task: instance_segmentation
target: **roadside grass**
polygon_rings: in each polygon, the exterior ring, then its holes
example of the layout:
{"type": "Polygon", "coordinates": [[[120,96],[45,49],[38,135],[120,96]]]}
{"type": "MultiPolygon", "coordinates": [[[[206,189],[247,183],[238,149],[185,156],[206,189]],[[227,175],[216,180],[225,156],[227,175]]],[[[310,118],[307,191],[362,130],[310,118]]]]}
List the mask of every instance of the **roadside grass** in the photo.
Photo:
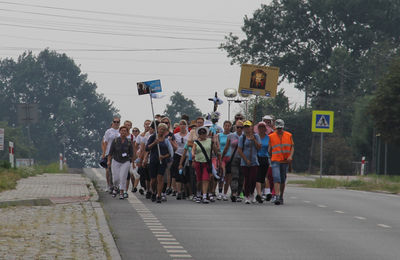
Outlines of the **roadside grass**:
{"type": "Polygon", "coordinates": [[[287,182],[290,184],[298,184],[304,187],[313,188],[326,188],[330,189],[337,188],[343,188],[356,190],[371,191],[382,191],[395,194],[400,194],[400,176],[387,176],[369,175],[365,177],[359,177],[355,180],[345,180],[347,179],[339,180],[327,177],[321,178],[323,179],[317,178],[314,180],[295,180],[287,182]]]}
{"type": "Polygon", "coordinates": [[[59,163],[53,163],[46,165],[36,165],[32,167],[24,167],[12,169],[0,168],[0,192],[11,189],[15,189],[18,180],[22,178],[26,178],[32,176],[45,173],[66,173],[68,168],[64,168],[61,172],[59,169],[59,163]]]}

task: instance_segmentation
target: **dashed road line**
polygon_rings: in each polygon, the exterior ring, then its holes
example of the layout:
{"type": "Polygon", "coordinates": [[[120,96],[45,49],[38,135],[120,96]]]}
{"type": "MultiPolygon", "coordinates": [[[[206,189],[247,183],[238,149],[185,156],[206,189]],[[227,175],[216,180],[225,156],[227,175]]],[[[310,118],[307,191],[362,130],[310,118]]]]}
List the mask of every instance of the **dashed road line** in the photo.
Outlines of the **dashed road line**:
{"type": "Polygon", "coordinates": [[[364,217],[358,216],[354,216],[354,218],[361,220],[366,220],[366,218],[364,217]]]}
{"type": "Polygon", "coordinates": [[[338,210],[333,211],[340,214],[344,214],[345,212],[338,210]]]}
{"type": "Polygon", "coordinates": [[[134,195],[131,195],[128,199],[128,201],[136,211],[142,219],[148,228],[163,247],[172,259],[192,259],[192,256],[184,248],[165,227],[157,217],[153,215],[151,211],[134,195]]]}
{"type": "Polygon", "coordinates": [[[376,224],[380,227],[386,228],[390,228],[392,227],[384,224],[376,224]]]}
{"type": "Polygon", "coordinates": [[[321,208],[326,208],[328,206],[324,205],[323,205],[319,204],[321,205],[316,205],[321,208]]]}
{"type": "Polygon", "coordinates": [[[311,201],[304,200],[303,202],[306,203],[311,203],[311,201]]]}

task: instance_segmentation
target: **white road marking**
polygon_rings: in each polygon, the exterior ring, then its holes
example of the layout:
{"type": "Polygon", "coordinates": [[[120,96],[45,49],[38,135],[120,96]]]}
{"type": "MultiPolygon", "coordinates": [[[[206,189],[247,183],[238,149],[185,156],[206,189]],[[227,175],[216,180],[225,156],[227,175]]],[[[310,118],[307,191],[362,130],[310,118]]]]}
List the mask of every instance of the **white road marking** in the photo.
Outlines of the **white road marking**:
{"type": "Polygon", "coordinates": [[[311,201],[304,200],[303,202],[307,203],[311,203],[311,201]]]}
{"type": "Polygon", "coordinates": [[[316,205],[321,208],[326,208],[328,206],[324,205],[316,205]]]}
{"type": "Polygon", "coordinates": [[[355,216],[353,217],[360,220],[366,220],[366,218],[365,217],[355,216]]]}
{"type": "Polygon", "coordinates": [[[333,211],[340,214],[344,214],[345,212],[337,210],[333,211]]]}
{"type": "Polygon", "coordinates": [[[392,227],[384,224],[378,224],[378,226],[385,228],[390,228],[392,227]]]}
{"type": "Polygon", "coordinates": [[[291,196],[290,199],[297,199],[297,197],[293,196],[291,196]]]}
{"type": "Polygon", "coordinates": [[[180,244],[173,236],[142,202],[135,196],[137,195],[133,195],[128,198],[128,201],[136,211],[153,234],[169,255],[172,259],[176,258],[181,259],[193,258],[180,244]]]}

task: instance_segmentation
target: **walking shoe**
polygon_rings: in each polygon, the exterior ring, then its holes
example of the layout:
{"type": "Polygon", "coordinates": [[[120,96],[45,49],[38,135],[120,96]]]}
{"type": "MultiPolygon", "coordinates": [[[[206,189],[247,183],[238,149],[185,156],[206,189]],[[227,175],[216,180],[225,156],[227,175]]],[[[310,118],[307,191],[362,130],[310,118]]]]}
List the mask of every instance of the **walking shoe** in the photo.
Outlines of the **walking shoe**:
{"type": "Polygon", "coordinates": [[[209,199],[210,202],[215,202],[215,198],[212,194],[209,199]]]}
{"type": "Polygon", "coordinates": [[[132,188],[131,192],[134,193],[138,192],[137,191],[137,188],[135,187],[136,188],[132,188]]]}
{"type": "Polygon", "coordinates": [[[196,197],[196,198],[195,202],[198,203],[200,203],[202,201],[201,198],[202,197],[196,197]]]}
{"type": "Polygon", "coordinates": [[[146,199],[150,199],[152,196],[151,192],[149,191],[147,192],[146,193],[146,199]]]}
{"type": "Polygon", "coordinates": [[[250,201],[248,197],[246,197],[245,202],[245,204],[250,204],[250,201]]]}
{"type": "Polygon", "coordinates": [[[153,203],[154,202],[156,201],[156,194],[155,193],[153,194],[152,195],[151,199],[153,203]]]}
{"type": "Polygon", "coordinates": [[[232,202],[236,202],[237,200],[236,196],[231,195],[231,200],[232,202]]]}
{"type": "Polygon", "coordinates": [[[141,187],[139,190],[139,193],[142,195],[144,195],[144,191],[141,187]]]}
{"type": "Polygon", "coordinates": [[[166,190],[166,194],[169,195],[172,193],[172,189],[171,188],[167,188],[166,190]]]}
{"type": "Polygon", "coordinates": [[[202,203],[204,204],[208,204],[210,202],[207,198],[203,198],[202,203]]]}
{"type": "Polygon", "coordinates": [[[259,203],[263,203],[262,197],[261,196],[257,194],[256,199],[257,202],[259,203]]]}
{"type": "Polygon", "coordinates": [[[228,201],[228,199],[226,195],[223,195],[223,201],[228,201]]]}
{"type": "Polygon", "coordinates": [[[120,194],[119,199],[122,200],[124,199],[124,194],[120,194]]]}
{"type": "Polygon", "coordinates": [[[161,197],[157,196],[156,201],[157,203],[161,203],[162,199],[161,197]]]}
{"type": "Polygon", "coordinates": [[[277,198],[276,196],[272,196],[270,202],[272,203],[276,203],[274,202],[278,199],[277,198]]]}
{"type": "Polygon", "coordinates": [[[126,192],[124,192],[123,196],[124,198],[128,198],[128,193],[126,192]]]}
{"type": "Polygon", "coordinates": [[[178,193],[176,197],[177,200],[181,200],[182,198],[182,194],[180,193],[178,193]]]}
{"type": "Polygon", "coordinates": [[[283,197],[281,196],[280,195],[279,200],[281,205],[285,204],[284,203],[283,197]]]}
{"type": "Polygon", "coordinates": [[[172,194],[172,196],[176,196],[177,192],[175,191],[173,191],[172,194]]]}
{"type": "Polygon", "coordinates": [[[117,194],[117,192],[118,191],[114,190],[112,192],[112,197],[114,197],[115,198],[117,194]]]}
{"type": "Polygon", "coordinates": [[[111,194],[112,194],[114,190],[113,187],[110,187],[108,191],[110,195],[111,194]]]}
{"type": "Polygon", "coordinates": [[[164,202],[168,201],[167,200],[166,194],[165,196],[164,194],[161,196],[161,200],[164,202]]]}
{"type": "Polygon", "coordinates": [[[272,194],[270,193],[266,195],[266,201],[270,201],[272,197],[272,194]]]}
{"type": "Polygon", "coordinates": [[[219,194],[218,193],[217,200],[222,200],[222,196],[223,195],[219,194]]]}
{"type": "Polygon", "coordinates": [[[261,197],[264,202],[266,199],[266,195],[264,194],[263,193],[261,197]]]}
{"type": "Polygon", "coordinates": [[[240,197],[236,197],[236,202],[242,202],[244,200],[240,197]]]}
{"type": "Polygon", "coordinates": [[[280,205],[281,202],[279,196],[275,196],[275,199],[274,204],[276,205],[280,205]]]}
{"type": "Polygon", "coordinates": [[[242,191],[239,196],[241,199],[244,199],[244,193],[242,191]]]}
{"type": "Polygon", "coordinates": [[[250,199],[251,203],[256,203],[256,200],[254,194],[251,194],[250,199]]]}

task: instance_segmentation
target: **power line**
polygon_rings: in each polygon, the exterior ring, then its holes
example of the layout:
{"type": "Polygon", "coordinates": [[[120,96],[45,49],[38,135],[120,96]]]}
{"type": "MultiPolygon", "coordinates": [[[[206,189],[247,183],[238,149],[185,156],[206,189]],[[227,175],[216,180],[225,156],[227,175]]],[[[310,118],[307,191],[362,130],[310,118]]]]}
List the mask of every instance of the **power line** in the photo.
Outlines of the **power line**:
{"type": "Polygon", "coordinates": [[[41,8],[48,9],[66,11],[70,11],[84,13],[100,14],[102,15],[106,14],[107,15],[120,16],[124,17],[139,18],[149,19],[162,20],[179,21],[180,22],[184,21],[192,23],[213,24],[223,25],[228,26],[240,26],[241,24],[223,21],[213,20],[192,19],[184,18],[160,17],[162,16],[150,16],[135,14],[118,13],[114,12],[96,11],[84,9],[63,8],[59,7],[50,6],[42,5],[38,5],[22,3],[17,3],[5,1],[0,1],[0,3],[8,4],[10,5],[25,6],[41,8]]]}
{"type": "MultiPolygon", "coordinates": [[[[56,51],[69,51],[74,52],[72,51],[79,52],[132,52],[153,51],[172,51],[193,50],[200,50],[219,49],[216,47],[196,47],[190,48],[158,48],[138,49],[53,49],[56,51]]],[[[40,48],[35,48],[15,47],[9,47],[5,46],[7,47],[0,47],[0,49],[3,48],[6,50],[18,50],[22,49],[39,50],[43,50],[40,48]]]]}

